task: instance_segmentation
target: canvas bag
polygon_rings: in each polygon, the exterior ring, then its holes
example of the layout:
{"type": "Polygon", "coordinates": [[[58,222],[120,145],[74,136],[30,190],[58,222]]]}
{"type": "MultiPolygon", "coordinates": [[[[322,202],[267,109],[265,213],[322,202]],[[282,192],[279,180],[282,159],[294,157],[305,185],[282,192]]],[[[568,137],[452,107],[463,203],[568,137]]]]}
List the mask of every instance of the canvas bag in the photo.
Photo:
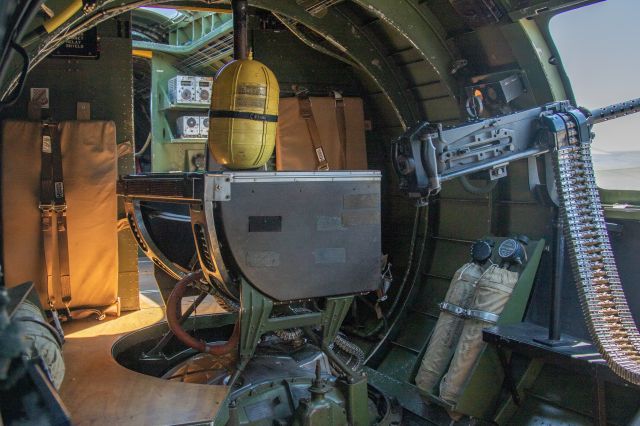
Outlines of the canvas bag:
{"type": "MultiPolygon", "coordinates": [[[[312,112],[329,170],[367,170],[367,161],[364,129],[364,116],[362,99],[353,97],[342,97],[344,107],[346,154],[346,165],[342,159],[343,146],[341,146],[336,101],[335,97],[309,97],[312,112]]],[[[310,171],[317,170],[318,164],[307,123],[301,114],[299,97],[280,98],[278,126],[276,145],[276,167],[278,171],[310,171]]]]}

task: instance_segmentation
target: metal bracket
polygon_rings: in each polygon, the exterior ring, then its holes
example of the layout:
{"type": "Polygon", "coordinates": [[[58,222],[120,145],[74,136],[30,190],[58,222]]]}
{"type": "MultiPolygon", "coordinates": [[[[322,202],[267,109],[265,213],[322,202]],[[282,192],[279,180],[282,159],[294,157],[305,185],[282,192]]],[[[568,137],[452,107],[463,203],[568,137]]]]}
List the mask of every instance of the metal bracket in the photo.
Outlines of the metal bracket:
{"type": "Polygon", "coordinates": [[[240,355],[242,363],[246,363],[253,355],[262,335],[264,332],[273,308],[273,301],[263,295],[242,278],[241,290],[240,329],[240,355]]]}
{"type": "Polygon", "coordinates": [[[230,201],[231,197],[231,183],[233,180],[233,174],[223,173],[225,174],[206,175],[205,180],[204,191],[205,201],[209,202],[213,201],[218,202],[230,201]]]}
{"type": "Polygon", "coordinates": [[[497,165],[493,167],[493,168],[489,170],[489,175],[491,181],[503,178],[507,176],[507,169],[508,163],[502,163],[504,164],[497,165]]]}
{"type": "Polygon", "coordinates": [[[322,317],[323,335],[323,343],[329,344],[334,340],[346,315],[348,312],[353,300],[353,296],[342,297],[328,298],[325,310],[322,317]]]}

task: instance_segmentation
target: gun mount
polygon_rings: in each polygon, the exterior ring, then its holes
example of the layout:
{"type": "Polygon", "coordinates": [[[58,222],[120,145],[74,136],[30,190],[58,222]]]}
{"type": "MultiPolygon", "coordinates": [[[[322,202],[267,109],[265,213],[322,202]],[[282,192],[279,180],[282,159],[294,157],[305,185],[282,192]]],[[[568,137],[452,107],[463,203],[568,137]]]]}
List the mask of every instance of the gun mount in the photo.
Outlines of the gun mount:
{"type": "MultiPolygon", "coordinates": [[[[367,401],[366,378],[353,371],[354,365],[339,358],[333,350],[347,351],[351,359],[364,357],[360,350],[337,333],[355,296],[376,290],[381,287],[380,173],[376,171],[356,172],[226,172],[134,175],[121,178],[117,192],[124,197],[128,221],[139,246],[157,266],[179,281],[167,303],[167,316],[170,329],[179,340],[198,351],[238,360],[235,372],[229,381],[230,387],[252,371],[246,369],[264,335],[272,331],[284,342],[300,341],[305,334],[342,374],[349,392],[359,396],[353,401],[367,401]],[[187,204],[200,272],[193,273],[170,262],[154,244],[141,214],[141,205],[150,202],[187,204]],[[210,345],[189,336],[180,326],[194,309],[180,312],[180,301],[188,285],[222,298],[224,305],[238,311],[234,333],[223,345],[210,345]]],[[[170,339],[167,334],[146,356],[147,361],[162,354],[162,347],[170,339]]],[[[366,410],[353,403],[346,417],[366,418],[366,410]]]]}
{"type": "Polygon", "coordinates": [[[591,111],[574,107],[567,101],[556,102],[524,111],[477,121],[446,129],[423,121],[410,129],[392,144],[392,161],[399,178],[401,189],[423,204],[440,191],[441,182],[487,170],[492,181],[507,176],[506,167],[510,162],[549,153],[553,159],[547,185],[550,195],[554,185],[549,180],[555,180],[560,221],[565,222],[563,228],[570,255],[574,278],[587,325],[594,343],[612,370],[618,375],[635,384],[640,384],[640,333],[630,313],[611,247],[592,164],[590,146],[592,138],[591,127],[600,122],[617,118],[640,111],[640,98],[591,111]]]}

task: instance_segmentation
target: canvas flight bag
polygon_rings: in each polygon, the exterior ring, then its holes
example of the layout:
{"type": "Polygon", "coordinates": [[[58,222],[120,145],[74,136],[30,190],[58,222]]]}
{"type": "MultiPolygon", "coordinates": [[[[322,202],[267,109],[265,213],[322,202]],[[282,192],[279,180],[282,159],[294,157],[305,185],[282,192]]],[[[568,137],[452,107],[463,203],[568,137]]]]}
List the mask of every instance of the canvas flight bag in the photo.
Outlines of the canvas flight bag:
{"type": "Polygon", "coordinates": [[[310,97],[304,92],[299,92],[296,97],[284,98],[280,99],[278,129],[276,147],[276,166],[279,171],[352,170],[367,170],[367,163],[364,129],[364,114],[361,98],[343,97],[335,91],[333,97],[310,97]]]}

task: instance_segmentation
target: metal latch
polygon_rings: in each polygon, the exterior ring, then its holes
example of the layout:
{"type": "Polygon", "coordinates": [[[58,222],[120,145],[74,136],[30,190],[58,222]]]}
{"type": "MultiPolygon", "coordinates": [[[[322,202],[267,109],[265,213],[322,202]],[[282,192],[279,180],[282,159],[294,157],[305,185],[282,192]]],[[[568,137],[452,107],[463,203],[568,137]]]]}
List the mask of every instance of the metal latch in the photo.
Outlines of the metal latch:
{"type": "Polygon", "coordinates": [[[438,306],[442,311],[446,311],[456,316],[466,319],[470,318],[494,324],[499,320],[499,315],[489,312],[473,309],[466,309],[457,305],[447,302],[441,302],[438,306]]]}

